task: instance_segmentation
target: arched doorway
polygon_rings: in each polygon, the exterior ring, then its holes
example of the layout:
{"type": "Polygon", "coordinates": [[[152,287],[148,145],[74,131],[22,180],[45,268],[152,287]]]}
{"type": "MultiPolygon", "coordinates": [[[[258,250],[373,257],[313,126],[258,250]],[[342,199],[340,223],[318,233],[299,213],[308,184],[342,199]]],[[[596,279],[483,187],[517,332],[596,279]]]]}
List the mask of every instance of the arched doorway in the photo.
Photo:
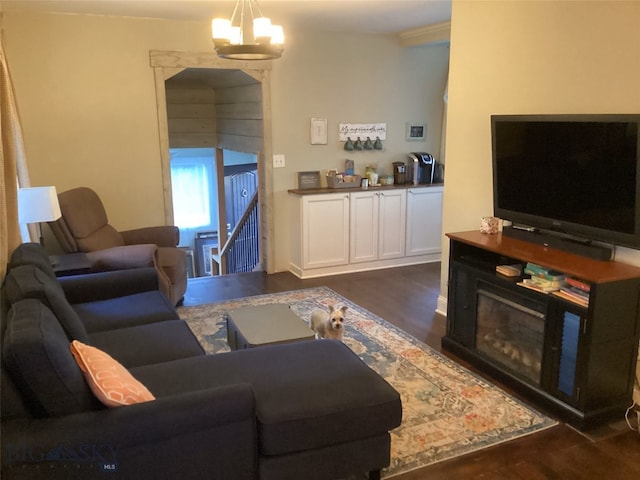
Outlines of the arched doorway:
{"type": "MultiPolygon", "coordinates": [[[[264,160],[272,158],[270,99],[270,73],[271,65],[267,62],[254,62],[232,61],[220,59],[213,53],[198,53],[150,51],[150,60],[155,76],[160,148],[162,167],[165,219],[168,224],[174,223],[171,177],[170,139],[168,125],[166,91],[166,81],[178,75],[187,77],[206,72],[210,81],[224,82],[227,87],[232,82],[246,83],[243,79],[250,78],[259,84],[262,117],[259,127],[254,126],[249,128],[259,128],[260,141],[253,140],[246,148],[255,150],[258,157],[258,199],[260,207],[260,247],[262,269],[270,273],[274,271],[272,206],[273,202],[272,179],[272,163],[264,160]]],[[[217,147],[234,149],[239,148],[233,137],[228,136],[220,141],[217,147]]]]}

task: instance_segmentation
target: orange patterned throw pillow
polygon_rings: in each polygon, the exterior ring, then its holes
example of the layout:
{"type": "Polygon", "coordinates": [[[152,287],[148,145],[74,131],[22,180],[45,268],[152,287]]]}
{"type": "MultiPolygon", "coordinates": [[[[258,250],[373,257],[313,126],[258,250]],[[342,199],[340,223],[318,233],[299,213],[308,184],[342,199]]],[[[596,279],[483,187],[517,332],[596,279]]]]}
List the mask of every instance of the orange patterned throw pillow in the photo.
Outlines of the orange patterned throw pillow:
{"type": "Polygon", "coordinates": [[[156,400],[146,387],[133,377],[128,370],[106,353],[94,347],[86,345],[74,339],[70,346],[71,351],[84,375],[92,391],[101,402],[109,407],[115,407],[156,400]]]}

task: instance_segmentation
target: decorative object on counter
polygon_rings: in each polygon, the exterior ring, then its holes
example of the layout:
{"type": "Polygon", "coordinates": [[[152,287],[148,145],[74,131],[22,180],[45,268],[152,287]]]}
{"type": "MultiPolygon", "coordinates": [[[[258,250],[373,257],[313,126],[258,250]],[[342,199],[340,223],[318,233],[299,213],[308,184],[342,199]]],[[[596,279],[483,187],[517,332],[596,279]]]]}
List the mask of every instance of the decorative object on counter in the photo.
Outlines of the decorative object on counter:
{"type": "Polygon", "coordinates": [[[379,177],[379,180],[381,185],[393,185],[394,183],[394,177],[391,175],[383,175],[379,177]]]}
{"type": "Polygon", "coordinates": [[[404,162],[393,162],[394,179],[394,183],[400,185],[406,183],[406,166],[404,162]]]}
{"type": "Polygon", "coordinates": [[[375,141],[373,145],[373,148],[376,150],[382,150],[382,144],[381,140],[379,136],[377,136],[375,141]]]}
{"type": "Polygon", "coordinates": [[[425,123],[413,122],[408,122],[406,125],[406,141],[426,141],[426,132],[427,128],[425,123]]]}
{"type": "Polygon", "coordinates": [[[436,162],[433,178],[433,183],[444,183],[444,166],[442,163],[436,162]]]}
{"type": "Polygon", "coordinates": [[[348,175],[337,173],[334,171],[329,171],[326,177],[327,183],[328,188],[356,188],[360,185],[361,177],[358,175],[348,175]]]}
{"type": "Polygon", "coordinates": [[[298,189],[312,189],[321,187],[320,182],[320,171],[304,171],[302,172],[298,172],[298,189]]]}
{"type": "Polygon", "coordinates": [[[344,146],[344,150],[348,151],[352,151],[354,150],[354,146],[352,141],[350,137],[347,137],[347,139],[344,146]]]}
{"type": "Polygon", "coordinates": [[[496,217],[491,217],[487,216],[481,218],[480,229],[481,232],[487,234],[497,234],[499,227],[499,219],[496,217]]]}
{"type": "Polygon", "coordinates": [[[349,159],[346,159],[345,162],[345,173],[348,175],[353,175],[355,171],[354,168],[354,161],[349,159]]]}
{"type": "Polygon", "coordinates": [[[362,178],[361,181],[361,188],[366,190],[367,188],[368,190],[369,182],[368,178],[362,178]]]}
{"type": "Polygon", "coordinates": [[[367,165],[365,168],[365,176],[368,178],[370,187],[371,186],[379,186],[378,181],[379,175],[378,175],[376,167],[371,165],[367,165]]]}
{"type": "Polygon", "coordinates": [[[268,60],[280,58],[284,49],[284,35],[282,25],[271,25],[271,20],[263,15],[256,0],[237,0],[236,4],[230,19],[222,18],[213,18],[212,23],[212,38],[216,52],[219,57],[234,60],[268,60]],[[245,27],[245,12],[251,17],[253,26],[252,35],[245,27]],[[253,43],[248,42],[253,38],[253,43]]]}
{"type": "Polygon", "coordinates": [[[354,144],[354,149],[358,151],[362,151],[363,149],[363,145],[361,140],[360,137],[357,137],[357,139],[355,143],[354,144]]]}

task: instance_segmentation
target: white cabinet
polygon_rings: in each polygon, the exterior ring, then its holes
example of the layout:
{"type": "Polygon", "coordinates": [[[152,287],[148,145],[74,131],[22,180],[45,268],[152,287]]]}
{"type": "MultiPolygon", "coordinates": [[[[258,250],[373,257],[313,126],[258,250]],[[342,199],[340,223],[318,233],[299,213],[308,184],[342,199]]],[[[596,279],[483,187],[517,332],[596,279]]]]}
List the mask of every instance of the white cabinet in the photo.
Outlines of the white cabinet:
{"type": "Polygon", "coordinates": [[[379,259],[387,259],[405,257],[405,251],[406,209],[406,190],[386,190],[380,192],[379,221],[379,259]]]}
{"type": "Polygon", "coordinates": [[[407,190],[407,219],[406,242],[406,256],[412,256],[437,253],[441,253],[442,231],[442,201],[443,187],[436,187],[422,188],[414,187],[407,190]]]}
{"type": "Polygon", "coordinates": [[[354,263],[368,261],[377,259],[378,253],[378,230],[379,226],[378,217],[379,195],[372,192],[363,192],[350,194],[350,261],[354,263]]]}
{"type": "Polygon", "coordinates": [[[302,201],[302,267],[306,269],[311,268],[325,267],[348,264],[349,260],[349,195],[344,193],[316,195],[303,196],[302,201]]]}
{"type": "Polygon", "coordinates": [[[358,192],[350,194],[350,262],[355,263],[404,257],[405,247],[405,226],[406,190],[393,190],[358,192]]]}
{"type": "Polygon", "coordinates": [[[347,191],[314,193],[297,190],[290,191],[292,200],[290,211],[291,216],[290,271],[301,278],[308,278],[439,261],[441,253],[441,224],[442,186],[419,186],[415,187],[370,188],[366,190],[351,189],[347,191]]]}

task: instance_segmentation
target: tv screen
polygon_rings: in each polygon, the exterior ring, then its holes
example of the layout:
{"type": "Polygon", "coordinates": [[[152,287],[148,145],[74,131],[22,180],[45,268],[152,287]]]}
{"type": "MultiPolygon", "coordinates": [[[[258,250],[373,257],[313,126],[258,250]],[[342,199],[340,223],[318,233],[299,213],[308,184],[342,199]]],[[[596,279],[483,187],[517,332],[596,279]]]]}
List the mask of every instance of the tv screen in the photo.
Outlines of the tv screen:
{"type": "Polygon", "coordinates": [[[492,128],[494,216],[527,226],[640,249],[640,115],[495,115],[490,118],[492,128]]]}

